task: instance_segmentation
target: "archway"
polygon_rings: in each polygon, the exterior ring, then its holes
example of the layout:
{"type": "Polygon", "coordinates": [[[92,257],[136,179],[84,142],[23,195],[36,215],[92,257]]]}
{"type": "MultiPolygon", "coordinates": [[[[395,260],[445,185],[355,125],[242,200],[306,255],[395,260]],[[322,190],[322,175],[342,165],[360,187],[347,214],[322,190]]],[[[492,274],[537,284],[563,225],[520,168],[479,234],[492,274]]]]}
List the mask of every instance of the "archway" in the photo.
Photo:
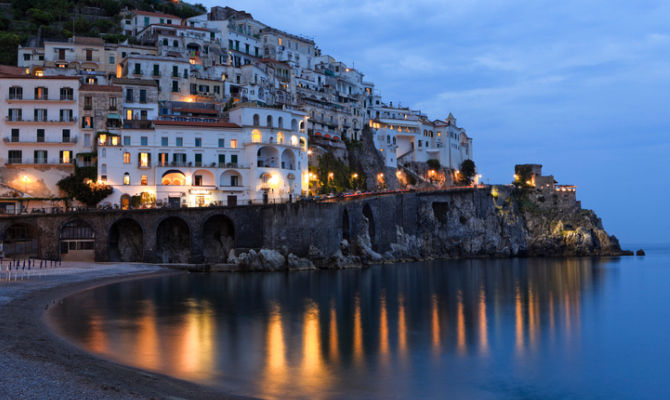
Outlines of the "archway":
{"type": "Polygon", "coordinates": [[[292,150],[288,149],[286,149],[282,152],[281,161],[281,168],[283,169],[287,169],[291,170],[295,169],[295,162],[296,164],[295,156],[292,150]]]}
{"type": "Polygon", "coordinates": [[[220,186],[227,187],[234,187],[243,186],[242,177],[240,173],[234,170],[228,170],[221,174],[220,181],[220,186]]]}
{"type": "Polygon", "coordinates": [[[7,257],[36,257],[38,254],[38,241],[37,228],[28,224],[19,223],[11,225],[4,231],[3,238],[3,245],[4,255],[7,257]]]}
{"type": "Polygon", "coordinates": [[[190,236],[190,230],[187,223],[182,219],[178,217],[169,217],[161,222],[157,227],[156,240],[156,257],[160,262],[167,263],[186,263],[189,261],[191,249],[190,236]]]}
{"type": "Polygon", "coordinates": [[[235,230],[233,222],[227,216],[221,215],[216,215],[209,218],[205,223],[203,227],[203,255],[206,262],[213,263],[226,263],[229,251],[235,248],[235,230]]]}
{"type": "Polygon", "coordinates": [[[161,182],[162,186],[163,185],[184,186],[186,181],[184,173],[178,170],[168,170],[162,175],[161,182]]]}
{"type": "Polygon", "coordinates": [[[115,222],[111,227],[109,233],[109,246],[108,253],[109,261],[124,262],[139,262],[143,260],[143,231],[139,223],[134,220],[128,218],[124,218],[115,222]]]}
{"type": "Polygon", "coordinates": [[[200,169],[202,170],[197,170],[193,172],[192,179],[192,186],[216,186],[215,176],[208,170],[200,169]]]}
{"type": "Polygon", "coordinates": [[[257,153],[257,166],[260,167],[276,168],[278,162],[279,154],[276,148],[267,146],[264,146],[259,149],[257,153]]]}
{"type": "Polygon", "coordinates": [[[80,219],[76,219],[68,222],[61,227],[59,240],[60,244],[60,256],[63,261],[94,261],[95,257],[95,233],[92,227],[86,222],[80,219]]]}
{"type": "Polygon", "coordinates": [[[373,215],[371,208],[369,204],[365,204],[363,208],[363,215],[367,220],[367,227],[371,245],[374,250],[375,244],[375,223],[373,215]]]}

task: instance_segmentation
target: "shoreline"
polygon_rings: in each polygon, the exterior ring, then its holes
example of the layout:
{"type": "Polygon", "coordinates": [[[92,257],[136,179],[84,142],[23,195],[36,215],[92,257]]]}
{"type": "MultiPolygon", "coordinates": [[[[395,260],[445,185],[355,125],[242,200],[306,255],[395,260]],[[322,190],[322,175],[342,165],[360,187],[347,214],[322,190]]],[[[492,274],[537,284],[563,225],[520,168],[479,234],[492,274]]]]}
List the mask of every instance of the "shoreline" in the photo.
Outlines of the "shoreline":
{"type": "MultiPolygon", "coordinates": [[[[50,280],[18,282],[24,287],[13,288],[14,298],[0,304],[0,353],[4,355],[0,361],[0,367],[4,372],[0,376],[0,398],[47,399],[129,399],[243,399],[244,397],[230,395],[212,388],[153,372],[121,364],[85,351],[58,334],[49,321],[49,308],[67,296],[100,286],[131,280],[182,273],[149,266],[136,266],[130,269],[127,265],[119,270],[112,267],[104,270],[82,275],[55,275],[50,280]]],[[[6,285],[0,287],[0,294],[4,295],[7,289],[6,285]]]]}

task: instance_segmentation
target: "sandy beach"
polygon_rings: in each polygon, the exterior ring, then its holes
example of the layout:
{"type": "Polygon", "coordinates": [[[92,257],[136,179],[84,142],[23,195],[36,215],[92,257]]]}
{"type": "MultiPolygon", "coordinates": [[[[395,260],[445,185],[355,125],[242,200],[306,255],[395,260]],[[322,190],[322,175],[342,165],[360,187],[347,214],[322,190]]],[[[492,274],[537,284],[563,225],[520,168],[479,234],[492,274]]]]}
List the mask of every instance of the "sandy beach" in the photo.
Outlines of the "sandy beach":
{"type": "Polygon", "coordinates": [[[56,268],[26,271],[22,270],[9,282],[7,274],[0,273],[0,361],[0,398],[15,399],[210,399],[236,398],[199,385],[131,367],[120,365],[85,352],[55,334],[49,327],[45,315],[50,307],[64,297],[89,288],[124,280],[166,274],[180,273],[153,266],[137,264],[110,264],[64,263],[56,268]]]}

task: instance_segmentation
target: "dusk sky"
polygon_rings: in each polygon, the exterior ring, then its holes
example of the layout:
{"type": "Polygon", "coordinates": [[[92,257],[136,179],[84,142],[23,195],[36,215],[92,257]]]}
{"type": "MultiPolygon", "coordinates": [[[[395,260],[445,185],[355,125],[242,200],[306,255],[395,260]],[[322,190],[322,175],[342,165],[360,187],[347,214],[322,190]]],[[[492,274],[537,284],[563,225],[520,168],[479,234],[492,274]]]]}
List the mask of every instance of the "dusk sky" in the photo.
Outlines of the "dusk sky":
{"type": "Polygon", "coordinates": [[[424,111],[432,119],[445,118],[451,111],[473,139],[475,161],[486,182],[510,183],[515,163],[542,163],[546,173],[554,174],[559,183],[579,185],[577,194],[584,208],[594,209],[603,220],[607,231],[621,239],[623,247],[670,242],[670,191],[668,187],[670,140],[670,26],[670,1],[590,1],[446,0],[382,1],[286,0],[279,3],[268,0],[237,0],[224,2],[204,1],[205,6],[222,5],[250,12],[256,19],[275,28],[313,38],[322,51],[364,72],[366,81],[373,81],[385,100],[424,111]]]}

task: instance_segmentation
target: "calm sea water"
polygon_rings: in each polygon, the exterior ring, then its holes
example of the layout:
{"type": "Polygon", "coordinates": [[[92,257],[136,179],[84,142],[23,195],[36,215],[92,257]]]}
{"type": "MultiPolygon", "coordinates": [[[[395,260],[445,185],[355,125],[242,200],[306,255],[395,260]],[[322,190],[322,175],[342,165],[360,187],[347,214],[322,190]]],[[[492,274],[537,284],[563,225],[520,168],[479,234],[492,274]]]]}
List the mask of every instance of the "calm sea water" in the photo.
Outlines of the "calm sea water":
{"type": "Polygon", "coordinates": [[[577,398],[627,399],[634,398],[670,398],[670,251],[656,248],[645,257],[598,259],[534,259],[450,261],[379,266],[364,270],[258,274],[189,274],[127,282],[94,289],[66,299],[52,314],[58,330],[86,350],[126,364],[217,387],[231,393],[268,398],[531,398],[554,399],[577,398]]]}

